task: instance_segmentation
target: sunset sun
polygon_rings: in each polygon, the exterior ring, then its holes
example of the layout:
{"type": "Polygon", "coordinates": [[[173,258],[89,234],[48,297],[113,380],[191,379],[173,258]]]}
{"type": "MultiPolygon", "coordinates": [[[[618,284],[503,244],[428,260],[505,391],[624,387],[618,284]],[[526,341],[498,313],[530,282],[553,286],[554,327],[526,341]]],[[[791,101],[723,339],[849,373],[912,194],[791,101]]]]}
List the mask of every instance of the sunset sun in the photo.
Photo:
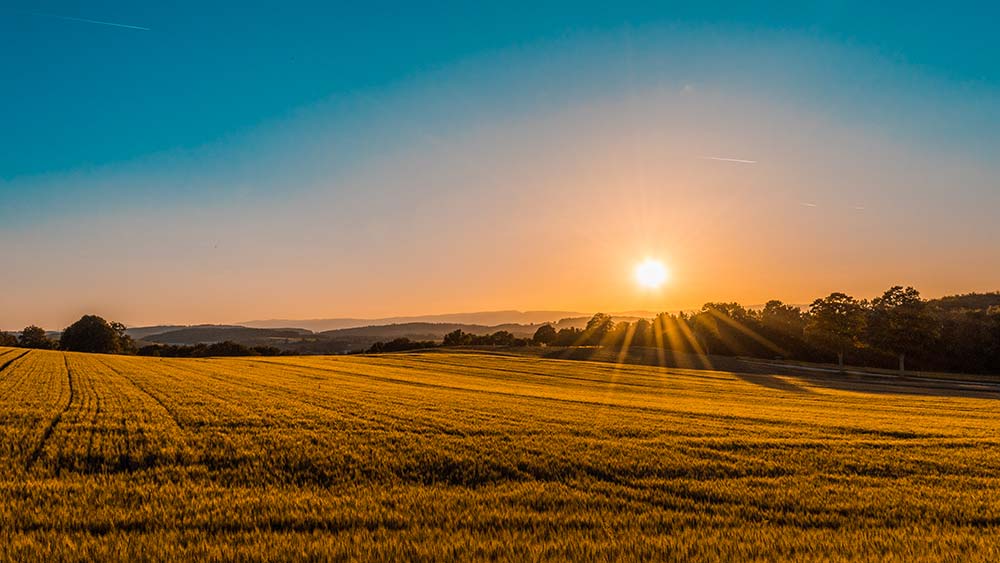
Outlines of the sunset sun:
{"type": "Polygon", "coordinates": [[[636,265],[635,270],[635,278],[637,283],[644,288],[654,289],[658,288],[666,282],[669,274],[665,265],[659,260],[649,258],[636,265]]]}

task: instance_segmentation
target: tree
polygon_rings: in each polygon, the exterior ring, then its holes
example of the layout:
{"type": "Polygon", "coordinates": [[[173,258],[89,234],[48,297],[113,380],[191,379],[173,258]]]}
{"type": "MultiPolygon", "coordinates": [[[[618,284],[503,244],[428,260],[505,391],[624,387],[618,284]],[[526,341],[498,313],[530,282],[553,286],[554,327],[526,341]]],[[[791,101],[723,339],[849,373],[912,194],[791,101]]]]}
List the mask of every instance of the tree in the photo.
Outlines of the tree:
{"type": "Polygon", "coordinates": [[[550,324],[542,324],[535,332],[532,338],[532,342],[538,345],[550,345],[555,341],[557,334],[555,328],[550,324]]]}
{"type": "Polygon", "coordinates": [[[774,333],[792,336],[801,337],[805,324],[803,316],[799,308],[792,305],[787,305],[778,300],[771,300],[766,303],[760,314],[760,321],[763,326],[774,333]]]}
{"type": "Polygon", "coordinates": [[[838,366],[843,369],[844,352],[855,345],[863,330],[865,319],[863,307],[856,299],[843,293],[835,292],[822,299],[816,299],[810,307],[809,318],[806,328],[806,335],[822,348],[836,352],[838,359],[838,366]]]}
{"type": "Polygon", "coordinates": [[[464,333],[461,329],[457,329],[445,335],[442,344],[444,346],[459,346],[468,344],[470,339],[468,335],[464,333]]]}
{"type": "Polygon", "coordinates": [[[509,331],[501,330],[488,335],[488,340],[491,345],[504,346],[513,346],[517,338],[509,331]]]}
{"type": "Polygon", "coordinates": [[[711,313],[717,317],[724,317],[738,322],[745,323],[750,319],[750,313],[741,305],[735,302],[710,302],[703,305],[702,312],[707,312],[711,313]]]}
{"type": "Polygon", "coordinates": [[[0,331],[0,346],[14,347],[18,346],[18,340],[16,336],[4,331],[0,331]]]}
{"type": "Polygon", "coordinates": [[[630,322],[626,321],[620,321],[613,324],[613,328],[607,332],[601,342],[602,345],[617,347],[621,347],[626,345],[631,346],[631,339],[634,335],[634,328],[630,322]]]}
{"type": "Polygon", "coordinates": [[[647,319],[638,319],[635,324],[631,342],[631,346],[636,347],[645,347],[653,345],[652,329],[652,325],[647,319]]]}
{"type": "Polygon", "coordinates": [[[596,313],[587,323],[584,331],[586,343],[593,345],[600,345],[606,335],[614,329],[614,322],[611,316],[604,313],[596,313]]]}
{"type": "Polygon", "coordinates": [[[26,348],[49,349],[54,348],[54,342],[48,338],[45,330],[35,325],[31,325],[22,330],[18,338],[19,346],[26,348]]]}
{"type": "Polygon", "coordinates": [[[554,344],[560,346],[577,346],[581,341],[583,332],[581,329],[574,327],[567,327],[559,330],[553,343],[554,344]]]}
{"type": "Polygon", "coordinates": [[[682,312],[676,316],[665,312],[659,314],[654,320],[650,339],[651,345],[688,353],[696,353],[702,351],[701,343],[696,341],[696,337],[691,330],[691,319],[687,314],[682,312]]]}
{"type": "Polygon", "coordinates": [[[761,334],[770,341],[778,345],[784,352],[780,355],[800,356],[807,352],[807,348],[804,338],[804,331],[806,323],[806,317],[797,306],[787,305],[777,300],[772,300],[767,302],[758,315],[761,334]]]}
{"type": "MultiPolygon", "coordinates": [[[[129,338],[124,335],[124,326],[117,323],[112,324],[97,315],[86,315],[64,330],[60,340],[60,347],[64,350],[82,352],[112,354],[121,353],[123,348],[123,338],[129,338]]],[[[130,338],[127,344],[131,344],[130,338]]]]}
{"type": "Polygon", "coordinates": [[[940,332],[939,324],[932,314],[926,302],[920,296],[919,292],[911,287],[894,286],[872,301],[867,324],[867,339],[878,348],[894,353],[899,357],[899,373],[905,372],[905,359],[907,354],[913,354],[928,347],[940,332]]]}
{"type": "Polygon", "coordinates": [[[124,324],[113,321],[109,323],[111,327],[116,333],[118,337],[119,347],[119,353],[124,354],[136,354],[137,349],[132,337],[126,334],[127,328],[124,324]]]}
{"type": "Polygon", "coordinates": [[[720,333],[718,319],[706,307],[700,312],[690,317],[687,321],[689,323],[691,332],[696,341],[701,353],[707,355],[712,353],[712,342],[720,341],[720,333]]]}

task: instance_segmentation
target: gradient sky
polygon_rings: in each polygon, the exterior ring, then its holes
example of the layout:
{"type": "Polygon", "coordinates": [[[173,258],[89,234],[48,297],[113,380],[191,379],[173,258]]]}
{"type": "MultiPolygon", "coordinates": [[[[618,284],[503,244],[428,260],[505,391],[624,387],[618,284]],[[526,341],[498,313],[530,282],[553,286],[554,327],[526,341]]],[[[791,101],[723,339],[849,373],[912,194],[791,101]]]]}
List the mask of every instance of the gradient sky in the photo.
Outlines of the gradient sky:
{"type": "Polygon", "coordinates": [[[0,240],[0,328],[17,329],[31,322],[57,330],[88,311],[131,324],[230,322],[259,318],[372,317],[497,309],[676,310],[714,300],[806,302],[837,289],[868,298],[894,284],[913,284],[927,296],[1000,289],[1000,46],[994,29],[1000,10],[988,4],[800,3],[603,2],[382,4],[361,8],[359,3],[45,2],[5,2],[0,10],[0,240]],[[631,277],[633,265],[649,255],[666,261],[674,279],[659,291],[639,290],[631,277]]]}

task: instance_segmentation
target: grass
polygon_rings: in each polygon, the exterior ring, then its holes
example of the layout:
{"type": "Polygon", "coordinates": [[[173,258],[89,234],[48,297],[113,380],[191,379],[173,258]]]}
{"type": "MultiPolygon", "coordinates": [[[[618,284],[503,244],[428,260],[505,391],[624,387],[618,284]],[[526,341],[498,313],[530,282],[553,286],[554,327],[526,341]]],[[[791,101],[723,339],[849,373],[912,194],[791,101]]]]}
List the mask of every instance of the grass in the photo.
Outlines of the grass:
{"type": "Polygon", "coordinates": [[[22,560],[164,559],[463,560],[636,560],[997,561],[1000,553],[1000,405],[990,393],[828,377],[769,376],[472,353],[419,353],[376,356],[197,359],[139,358],[0,349],[0,558],[22,560]]]}

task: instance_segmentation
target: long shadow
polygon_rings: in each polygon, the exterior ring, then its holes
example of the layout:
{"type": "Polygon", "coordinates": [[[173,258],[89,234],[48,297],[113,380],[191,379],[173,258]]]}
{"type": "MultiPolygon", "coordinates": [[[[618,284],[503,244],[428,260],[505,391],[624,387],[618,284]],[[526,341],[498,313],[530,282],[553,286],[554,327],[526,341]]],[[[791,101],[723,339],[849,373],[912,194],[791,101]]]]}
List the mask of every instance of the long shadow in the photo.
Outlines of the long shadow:
{"type": "Polygon", "coordinates": [[[923,380],[919,377],[910,377],[902,378],[848,374],[831,374],[827,376],[803,375],[793,376],[806,381],[815,386],[838,390],[873,394],[896,395],[910,395],[994,399],[1000,399],[1000,389],[986,387],[971,381],[940,382],[923,380]]]}
{"type": "Polygon", "coordinates": [[[785,376],[752,374],[736,372],[732,375],[741,380],[756,385],[770,389],[786,392],[805,394],[815,394],[813,391],[800,385],[788,380],[785,376]]]}
{"type": "Polygon", "coordinates": [[[784,365],[745,358],[712,355],[706,356],[668,350],[661,352],[651,348],[635,347],[623,356],[601,348],[570,348],[549,350],[542,353],[542,357],[550,358],[624,363],[660,367],[729,372],[745,381],[777,390],[801,393],[813,393],[810,390],[790,381],[794,379],[815,387],[875,394],[1000,399],[1000,380],[991,382],[984,378],[946,380],[917,376],[900,377],[886,374],[838,373],[834,370],[818,372],[808,366],[784,365]]]}

